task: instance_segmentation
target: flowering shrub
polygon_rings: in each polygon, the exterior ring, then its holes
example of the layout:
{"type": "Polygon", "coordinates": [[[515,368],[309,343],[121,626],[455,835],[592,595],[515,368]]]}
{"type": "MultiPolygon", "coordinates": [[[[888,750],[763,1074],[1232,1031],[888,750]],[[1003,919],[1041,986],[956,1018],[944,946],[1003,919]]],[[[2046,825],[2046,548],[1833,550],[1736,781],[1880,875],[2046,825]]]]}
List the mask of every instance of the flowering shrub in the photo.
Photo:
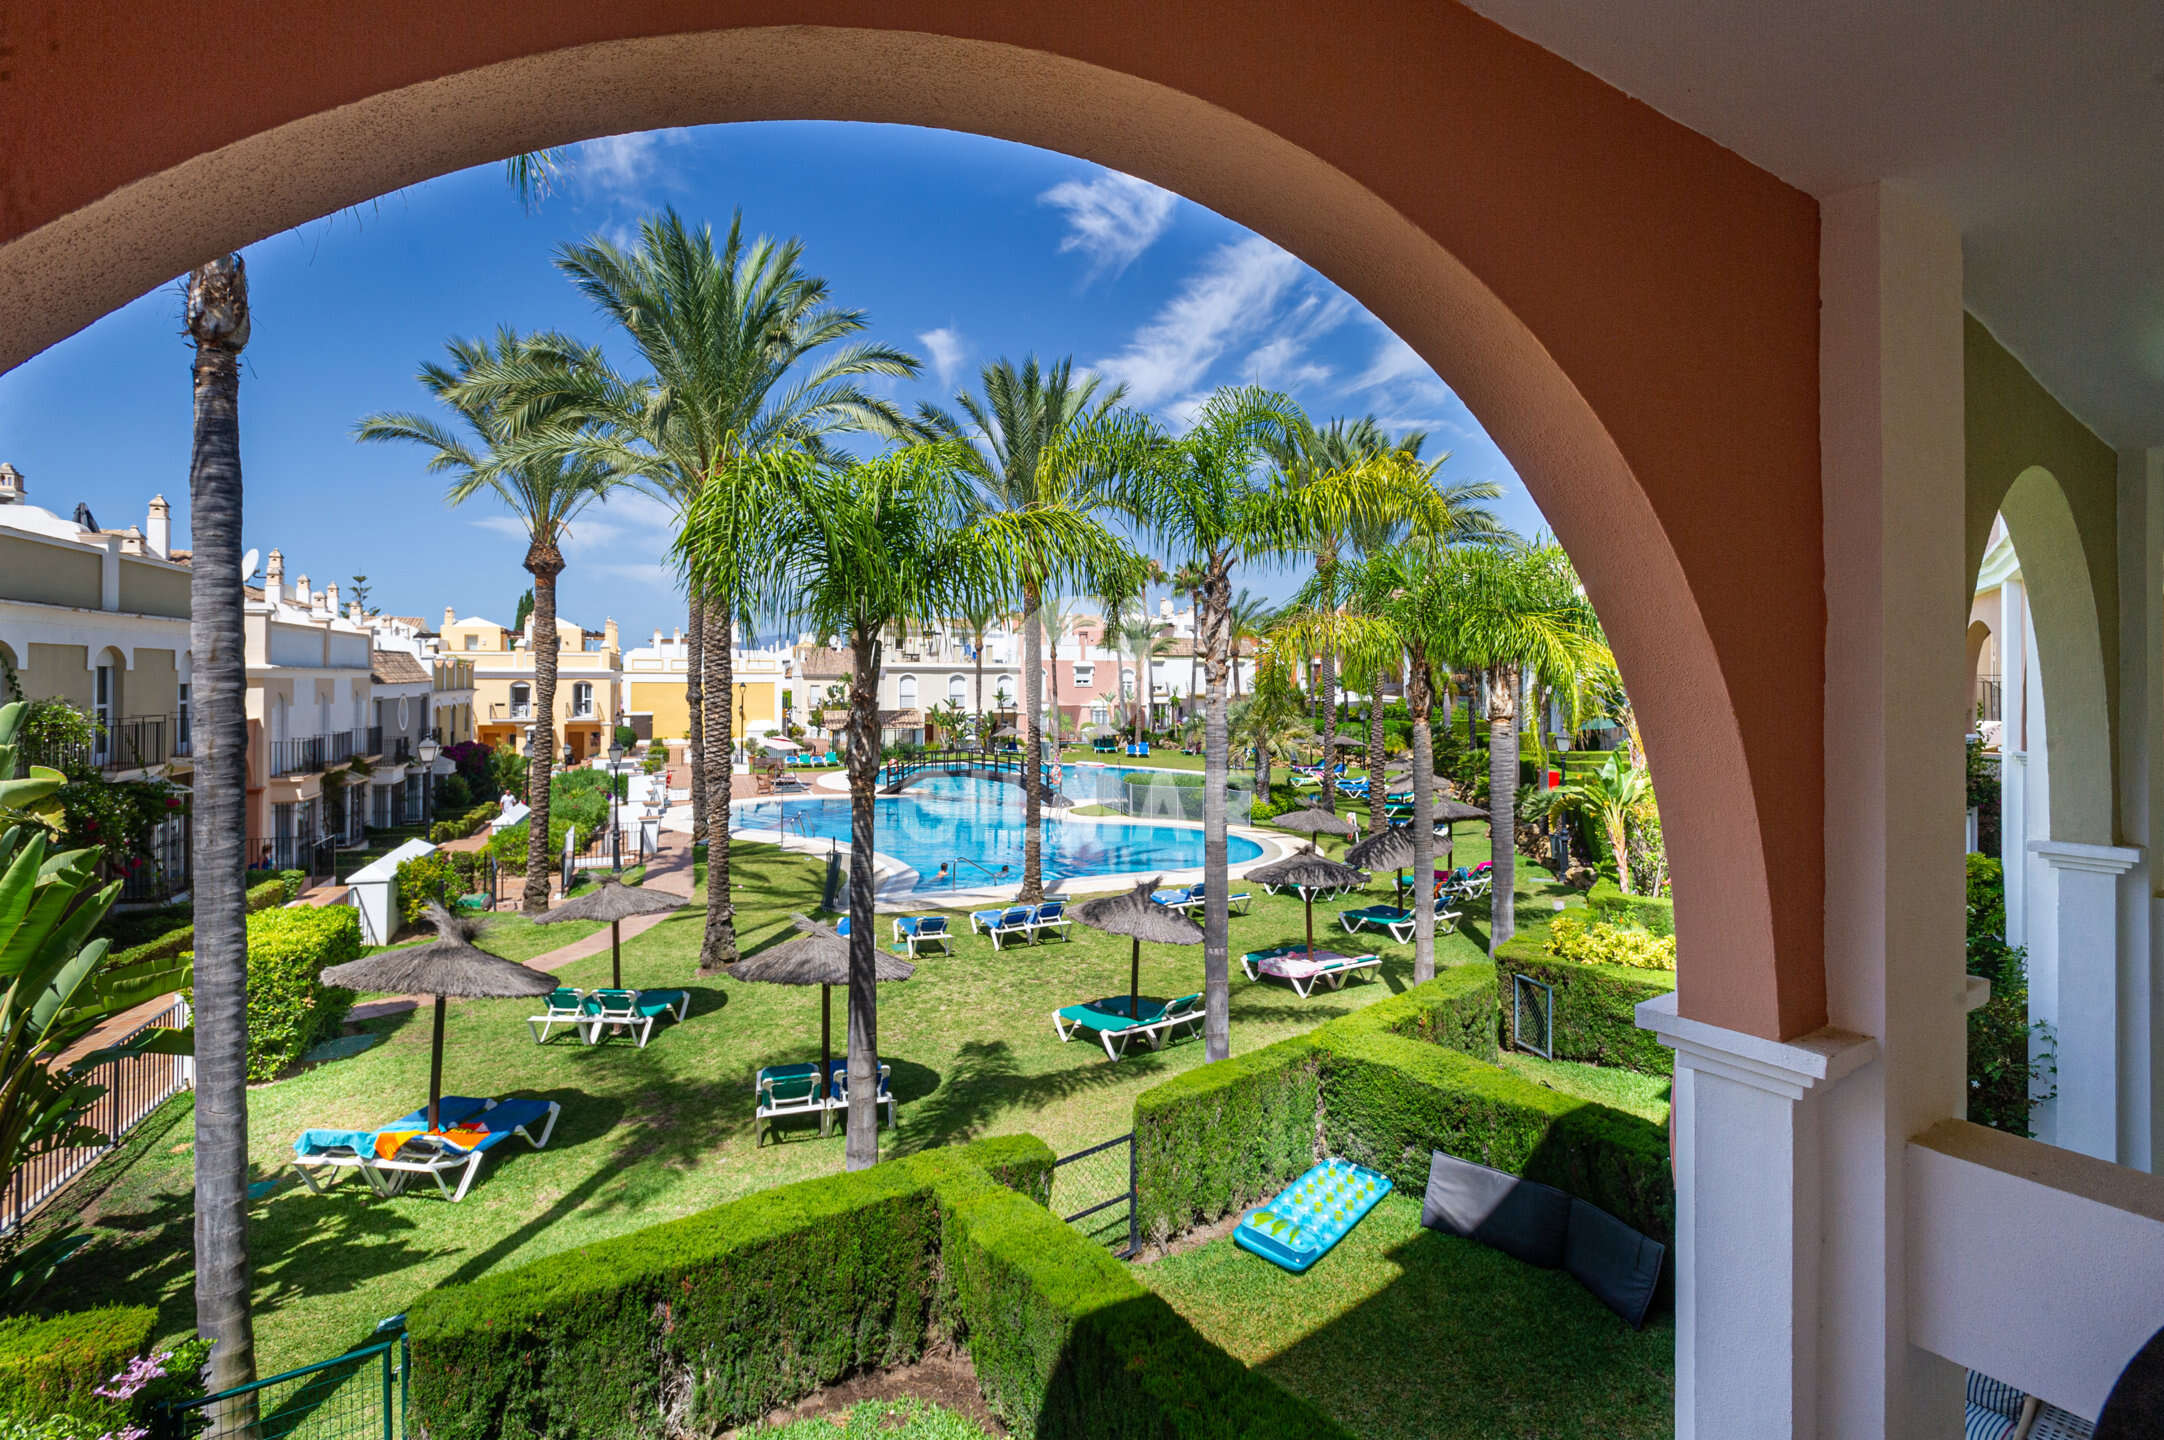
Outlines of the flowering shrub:
{"type": "Polygon", "coordinates": [[[1644,930],[1596,921],[1590,924],[1571,914],[1558,915],[1549,927],[1548,952],[1572,963],[1616,965],[1649,970],[1673,971],[1676,967],[1676,942],[1673,936],[1658,936],[1644,930]]]}
{"type": "MultiPolygon", "coordinates": [[[[198,1336],[165,1350],[135,1358],[90,1391],[89,1397],[63,1411],[30,1419],[17,1414],[0,1414],[0,1440],[148,1440],[150,1419],[158,1406],[184,1402],[205,1394],[200,1373],[213,1343],[198,1336]]],[[[183,1433],[194,1434],[206,1425],[208,1417],[197,1412],[183,1433]]]]}

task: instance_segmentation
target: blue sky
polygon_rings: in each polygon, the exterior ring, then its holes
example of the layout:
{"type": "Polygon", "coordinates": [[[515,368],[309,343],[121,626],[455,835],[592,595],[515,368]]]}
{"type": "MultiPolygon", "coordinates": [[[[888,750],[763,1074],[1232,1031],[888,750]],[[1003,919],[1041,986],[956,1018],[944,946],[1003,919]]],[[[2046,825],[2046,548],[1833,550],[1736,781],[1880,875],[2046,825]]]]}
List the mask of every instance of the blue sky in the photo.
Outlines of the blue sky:
{"type": "MultiPolygon", "coordinates": [[[[245,539],[320,585],[366,574],[374,607],[436,619],[445,605],[506,621],[527,581],[516,523],[481,499],[450,508],[416,448],[355,445],[351,425],[370,410],[425,407],[413,372],[452,336],[554,327],[602,343],[627,368],[636,360],[551,265],[556,246],[597,232],[628,240],[639,215],[665,204],[720,228],[741,208],[748,230],[803,238],[807,268],[828,278],[837,302],[867,310],[874,335],[924,359],[923,377],[886,386],[903,404],[946,399],[996,356],[1065,356],[1129,385],[1129,400],[1178,427],[1211,387],[1252,381],[1287,390],[1317,418],[1373,413],[1394,429],[1429,430],[1429,457],[1449,450],[1445,478],[1502,483],[1501,517],[1528,534],[1543,523],[1513,471],[1464,406],[1413,353],[1335,286],[1274,245],[1203,207],[1084,161],[997,140],[907,127],[778,122],[627,135],[576,146],[560,187],[530,214],[520,209],[495,165],[454,174],[265,240],[247,251],[255,320],[242,389],[245,539]]],[[[138,524],[154,491],[173,501],[178,544],[184,544],[190,392],[176,289],[164,286],[0,378],[0,455],[27,475],[33,500],[65,516],[82,500],[108,528],[138,524]]],[[[631,637],[681,622],[681,603],[664,567],[669,517],[656,503],[627,494],[576,523],[559,595],[564,614],[588,625],[613,614],[631,637]]],[[[1248,572],[1235,583],[1279,595],[1297,583],[1291,571],[1248,572]]]]}

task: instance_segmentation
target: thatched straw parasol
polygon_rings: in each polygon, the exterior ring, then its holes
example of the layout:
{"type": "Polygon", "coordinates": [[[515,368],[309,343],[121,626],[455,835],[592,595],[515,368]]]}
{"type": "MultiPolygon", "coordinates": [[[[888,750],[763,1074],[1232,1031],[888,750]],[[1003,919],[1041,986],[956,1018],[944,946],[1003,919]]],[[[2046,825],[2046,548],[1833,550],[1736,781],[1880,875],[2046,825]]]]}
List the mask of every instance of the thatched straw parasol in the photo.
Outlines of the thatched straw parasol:
{"type": "Polygon", "coordinates": [[[1191,919],[1157,903],[1151,898],[1161,879],[1155,875],[1132,890],[1081,902],[1068,911],[1072,919],[1092,929],[1131,938],[1130,1005],[1129,1018],[1138,1016],[1139,948],[1142,941],[1187,945],[1203,943],[1204,933],[1191,919]]]}
{"type": "Polygon", "coordinates": [[[1356,749],[1365,750],[1367,743],[1366,737],[1340,731],[1333,736],[1333,744],[1340,749],[1356,749]]]}
{"type": "Polygon", "coordinates": [[[1327,834],[1357,839],[1357,828],[1346,819],[1333,811],[1310,805],[1300,809],[1284,812],[1264,822],[1283,829],[1307,835],[1327,834]]]}
{"type": "Polygon", "coordinates": [[[619,925],[622,920],[636,916],[669,913],[688,903],[688,899],[659,891],[627,886],[612,876],[603,878],[595,891],[579,897],[536,919],[536,923],[545,924],[581,920],[607,921],[610,925],[613,987],[622,989],[619,925]]]}
{"type": "Polygon", "coordinates": [[[995,730],[992,739],[1013,739],[1019,737],[1019,730],[1011,724],[1002,726],[995,730]]]}
{"type": "MultiPolygon", "coordinates": [[[[734,965],[727,973],[736,980],[801,986],[820,985],[822,992],[822,1084],[831,1069],[831,987],[850,982],[850,941],[832,927],[795,914],[790,918],[801,934],[734,965]]],[[[914,973],[913,964],[874,947],[875,982],[908,981],[914,973]]]]}
{"type": "Polygon", "coordinates": [[[437,1133],[441,1090],[446,998],[521,998],[547,995],[557,987],[554,977],[476,948],[472,942],[484,929],[481,921],[452,915],[439,904],[430,903],[426,913],[438,936],[425,944],[385,951],[322,971],[324,984],[365,992],[431,994],[435,999],[427,1129],[437,1133]]]}
{"type": "Polygon", "coordinates": [[[1393,869],[1397,872],[1396,887],[1401,905],[1405,883],[1404,871],[1414,860],[1414,837],[1409,827],[1401,825],[1387,828],[1348,848],[1344,858],[1346,863],[1368,870],[1393,869]]]}
{"type": "Polygon", "coordinates": [[[1362,870],[1324,856],[1310,844],[1291,856],[1250,870],[1245,879],[1260,884],[1297,887],[1301,891],[1305,913],[1308,958],[1314,958],[1312,906],[1314,893],[1317,888],[1357,886],[1368,878],[1362,870]]]}

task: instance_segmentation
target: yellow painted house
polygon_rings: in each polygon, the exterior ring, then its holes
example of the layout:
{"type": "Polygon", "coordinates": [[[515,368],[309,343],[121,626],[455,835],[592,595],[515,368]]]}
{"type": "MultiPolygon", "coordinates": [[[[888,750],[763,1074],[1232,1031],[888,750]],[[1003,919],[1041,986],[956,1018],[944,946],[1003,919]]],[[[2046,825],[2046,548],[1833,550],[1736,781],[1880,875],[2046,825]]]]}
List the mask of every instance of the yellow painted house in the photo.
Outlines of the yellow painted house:
{"type": "MultiPolygon", "coordinates": [[[[662,740],[688,738],[690,728],[688,695],[689,645],[680,629],[666,638],[656,629],[649,645],[623,652],[624,718],[643,739],[662,740]]],[[[784,715],[782,696],[790,674],[786,657],[771,652],[738,650],[734,653],[734,731],[738,736],[780,732],[784,715]]]]}
{"type": "Polygon", "coordinates": [[[605,750],[612,727],[623,710],[620,644],[616,622],[610,618],[598,632],[559,618],[554,712],[545,718],[537,713],[531,618],[520,632],[481,617],[458,618],[447,607],[439,633],[442,656],[469,662],[472,667],[472,717],[477,740],[490,745],[512,744],[524,753],[530,744],[529,731],[546,718],[559,754],[583,761],[605,750]]]}

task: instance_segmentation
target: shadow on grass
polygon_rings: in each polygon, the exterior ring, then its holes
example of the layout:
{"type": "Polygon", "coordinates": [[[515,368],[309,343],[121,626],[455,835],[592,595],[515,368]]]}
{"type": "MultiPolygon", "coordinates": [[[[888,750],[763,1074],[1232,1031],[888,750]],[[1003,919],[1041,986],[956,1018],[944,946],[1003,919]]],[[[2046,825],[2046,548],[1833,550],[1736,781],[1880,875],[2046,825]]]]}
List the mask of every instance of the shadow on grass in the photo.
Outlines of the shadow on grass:
{"type": "Polygon", "coordinates": [[[1024,1074],[1012,1047],[1004,1040],[964,1042],[944,1086],[924,1098],[908,1114],[908,1146],[913,1150],[950,1144],[976,1133],[1002,1112],[1026,1110],[1131,1081],[1139,1068],[1145,1073],[1163,1068],[1167,1053],[1138,1049],[1116,1064],[1106,1059],[1101,1048],[1086,1036],[1076,1042],[1083,1063],[1039,1074],[1024,1074]]]}

